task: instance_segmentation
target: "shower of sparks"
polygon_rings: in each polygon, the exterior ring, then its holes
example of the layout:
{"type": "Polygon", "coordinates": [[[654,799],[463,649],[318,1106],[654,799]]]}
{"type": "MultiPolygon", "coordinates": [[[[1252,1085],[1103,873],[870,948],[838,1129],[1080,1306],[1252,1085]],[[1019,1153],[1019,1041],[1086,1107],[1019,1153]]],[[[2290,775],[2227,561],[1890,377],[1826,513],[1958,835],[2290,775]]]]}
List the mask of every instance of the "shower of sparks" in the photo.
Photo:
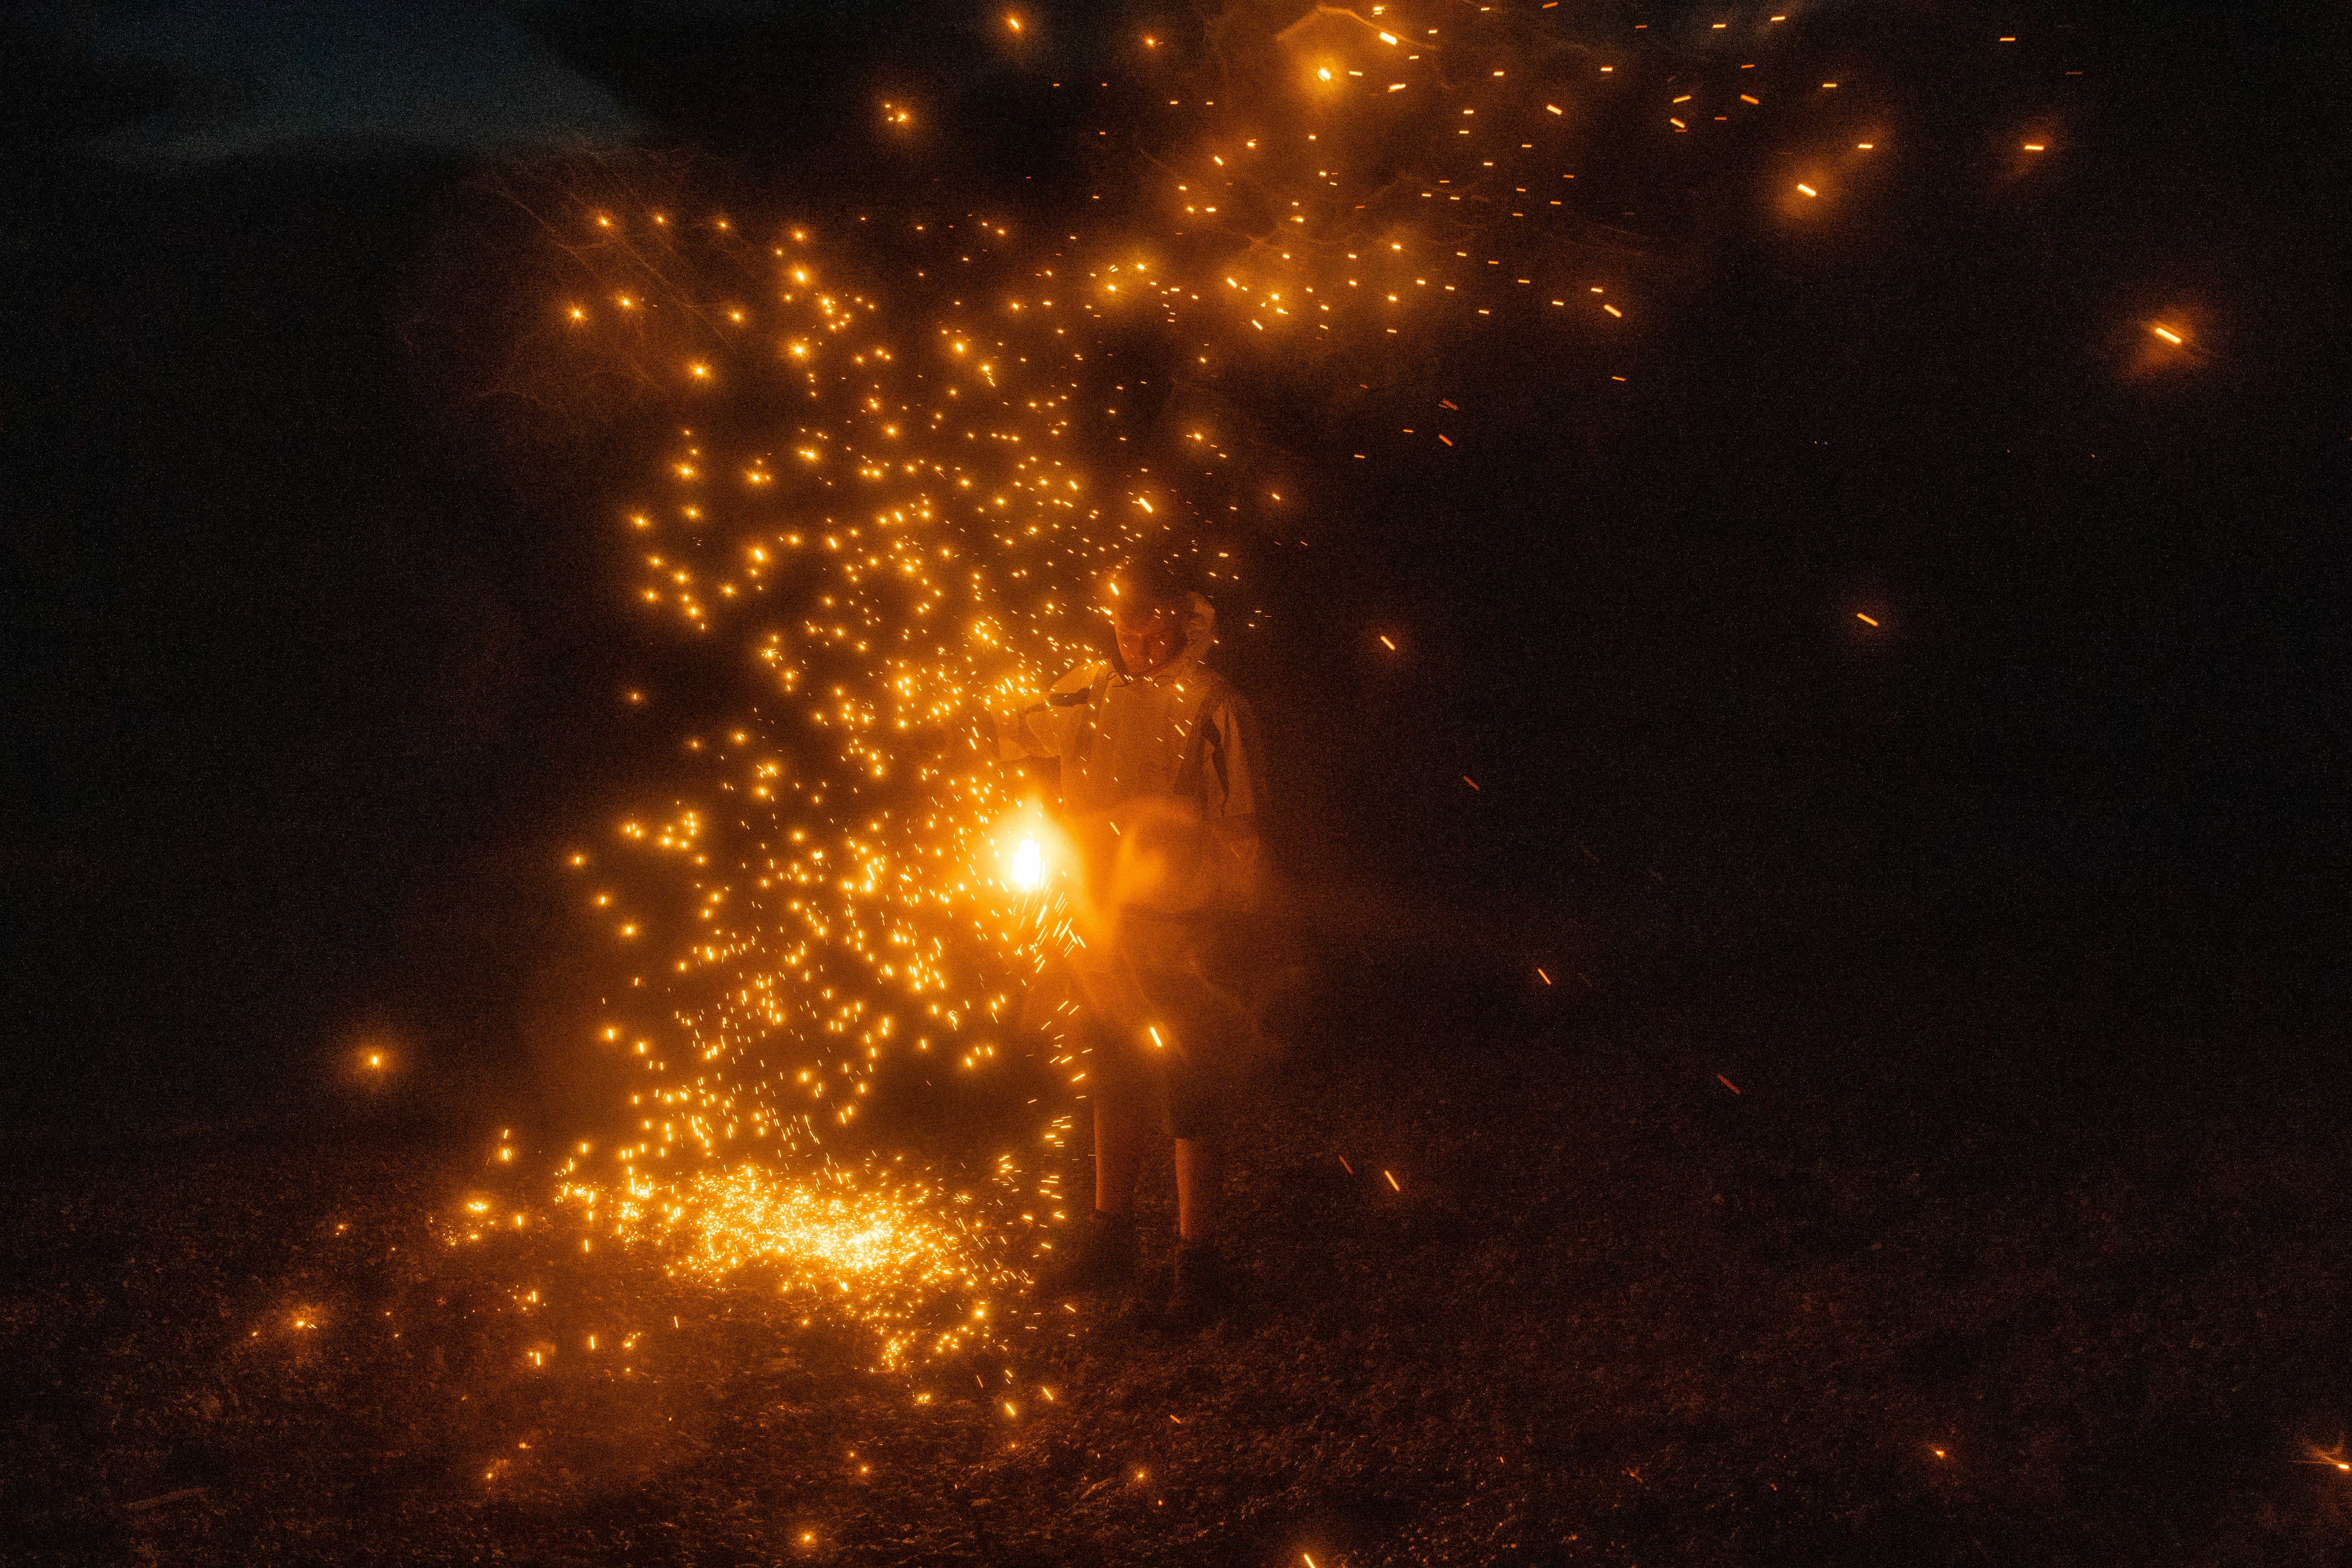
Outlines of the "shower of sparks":
{"type": "Polygon", "coordinates": [[[857,1172],[828,1166],[788,1174],[754,1161],[699,1169],[683,1181],[632,1175],[609,1189],[571,1182],[560,1193],[590,1226],[604,1216],[616,1238],[657,1248],[672,1273],[718,1284],[751,1269],[772,1278],[783,1294],[851,1319],[871,1332],[879,1365],[890,1371],[992,1341],[1003,1313],[992,1301],[1016,1288],[1022,1276],[1007,1263],[1002,1240],[991,1237],[990,1205],[973,1208],[973,1191],[950,1192],[872,1169],[857,1172]]]}
{"type": "MultiPolygon", "coordinates": [[[[1099,651],[1104,568],[1133,550],[1182,560],[1202,577],[1226,631],[1258,618],[1250,563],[1314,531],[1314,500],[1223,388],[1273,384],[1328,399],[1341,370],[1381,364],[1392,384],[1447,348],[1497,331],[1539,333],[1598,387],[1625,382],[1668,271],[1572,202],[1604,124],[1628,102],[1652,106],[1660,143],[1704,151],[1716,131],[1759,125],[1815,167],[1870,148],[1866,102],[1763,91],[1754,69],[1783,33],[1760,18],[1709,26],[1673,73],[1651,73],[1658,35],[1546,7],[1444,9],[1433,3],[1304,11],[1266,48],[1266,89],[1237,103],[1212,65],[1155,34],[1126,66],[1118,117],[1150,144],[1116,192],[1101,174],[1026,219],[976,195],[921,211],[851,204],[799,222],[761,223],[620,192],[537,204],[550,265],[545,331],[527,332],[514,360],[543,405],[574,388],[635,387],[665,434],[612,522],[635,561],[630,598],[699,653],[676,782],[566,859],[582,910],[608,932],[624,975],[593,1037],[632,1064],[621,1133],[574,1152],[558,1174],[594,1237],[660,1247],[676,1271],[715,1280],[758,1266],[874,1327],[892,1365],[985,1339],[1021,1284],[1024,1258],[1063,1211],[1034,1150],[1060,1148],[1069,1106],[1040,1106],[1042,1135],[973,1187],[832,1159],[887,1084],[979,1080],[1026,1051],[1082,1097],[1089,1061],[1055,1019],[1016,1026],[1031,981],[1084,939],[1087,915],[1046,809],[991,753],[992,725],[1099,651]]],[[[1391,449],[1458,450],[1446,434],[1390,423],[1391,449]]],[[[683,695],[649,679],[626,694],[633,714],[683,695]]],[[[908,126],[911,108],[885,102],[883,125],[908,126]]]]}

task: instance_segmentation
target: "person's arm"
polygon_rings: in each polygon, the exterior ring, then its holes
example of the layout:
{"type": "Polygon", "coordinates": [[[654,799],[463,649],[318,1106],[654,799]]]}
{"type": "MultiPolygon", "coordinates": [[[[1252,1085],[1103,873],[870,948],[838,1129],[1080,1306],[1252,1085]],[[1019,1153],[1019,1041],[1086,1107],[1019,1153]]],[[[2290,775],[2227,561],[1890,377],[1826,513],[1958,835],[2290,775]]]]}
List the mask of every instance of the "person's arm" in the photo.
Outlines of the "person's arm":
{"type": "Polygon", "coordinates": [[[1082,721],[1098,668],[1083,666],[1067,673],[1039,700],[1014,713],[995,716],[999,760],[1057,759],[1066,755],[1082,721]]]}
{"type": "Polygon", "coordinates": [[[996,715],[997,759],[1016,767],[1027,784],[1065,807],[1068,803],[1065,789],[1069,769],[1064,759],[1081,744],[1090,700],[1103,667],[1085,665],[1066,674],[1043,699],[1014,713],[996,715]]]}

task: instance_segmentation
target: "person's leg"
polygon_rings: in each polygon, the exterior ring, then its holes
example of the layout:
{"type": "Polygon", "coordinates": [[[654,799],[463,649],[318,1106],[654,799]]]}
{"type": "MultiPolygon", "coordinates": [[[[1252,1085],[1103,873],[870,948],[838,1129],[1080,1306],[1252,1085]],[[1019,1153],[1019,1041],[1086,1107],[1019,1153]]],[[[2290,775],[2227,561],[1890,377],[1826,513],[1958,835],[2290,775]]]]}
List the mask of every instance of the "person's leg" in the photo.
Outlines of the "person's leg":
{"type": "Polygon", "coordinates": [[[1174,1143],[1179,1207],[1180,1239],[1175,1257],[1173,1289],[1160,1319],[1164,1325],[1180,1330],[1201,1326],[1223,1317],[1233,1300],[1233,1285],[1225,1264],[1220,1231],[1223,1167],[1222,1127],[1200,1122],[1187,1129],[1193,1134],[1174,1143]]]}
{"type": "Polygon", "coordinates": [[[1185,1242],[1207,1242],[1216,1238],[1223,1178],[1223,1154],[1221,1138],[1205,1132],[1174,1142],[1174,1159],[1178,1200],[1180,1237],[1185,1242]]]}
{"type": "Polygon", "coordinates": [[[1175,1258],[1174,1287],[1160,1321],[1169,1327],[1201,1327],[1224,1315],[1234,1295],[1222,1250],[1225,1136],[1234,1037],[1222,994],[1194,974],[1171,1005],[1185,1048],[1180,1061],[1171,1063],[1169,1131],[1175,1140],[1180,1240],[1175,1258]]]}
{"type": "Polygon", "coordinates": [[[1106,1214],[1129,1215],[1132,1213],[1142,1152],[1145,1121],[1139,1109],[1115,1097],[1097,1096],[1096,1104],[1095,1140],[1097,1168],[1096,1210],[1106,1214]]]}
{"type": "Polygon", "coordinates": [[[1097,1042],[1088,1052],[1095,1100],[1096,1196],[1092,1212],[1048,1248],[1055,1257],[1041,1271],[1038,1283],[1043,1293],[1055,1298],[1116,1288],[1133,1275],[1137,1254],[1133,1208],[1141,1155],[1144,1093],[1118,1051],[1101,1049],[1100,1031],[1088,1027],[1097,1042]]]}

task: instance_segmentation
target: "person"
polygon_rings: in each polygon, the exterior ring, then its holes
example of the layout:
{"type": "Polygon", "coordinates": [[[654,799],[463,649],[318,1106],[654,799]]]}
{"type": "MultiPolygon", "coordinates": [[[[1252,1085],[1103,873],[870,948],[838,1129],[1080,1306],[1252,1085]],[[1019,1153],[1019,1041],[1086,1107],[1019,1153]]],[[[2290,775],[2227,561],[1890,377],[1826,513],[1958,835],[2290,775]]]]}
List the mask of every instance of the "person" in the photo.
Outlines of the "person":
{"type": "Polygon", "coordinates": [[[1055,759],[1059,768],[1064,825],[1077,851],[1081,941],[1068,957],[1080,1051],[1095,1102],[1095,1209],[1040,1284],[1053,1297],[1124,1286],[1138,1265],[1134,1203],[1150,1107],[1173,1142],[1180,1234],[1165,1321],[1185,1327],[1221,1316],[1233,1296],[1230,1271],[1220,1245],[1225,1132],[1230,1102],[1252,1025],[1220,981],[1219,946],[1232,921],[1257,905],[1261,756],[1249,704],[1202,661],[1214,639],[1215,609],[1171,566],[1138,559],[1115,569],[1105,582],[1118,657],[1072,669],[1034,706],[999,722],[1004,759],[1055,759]]]}

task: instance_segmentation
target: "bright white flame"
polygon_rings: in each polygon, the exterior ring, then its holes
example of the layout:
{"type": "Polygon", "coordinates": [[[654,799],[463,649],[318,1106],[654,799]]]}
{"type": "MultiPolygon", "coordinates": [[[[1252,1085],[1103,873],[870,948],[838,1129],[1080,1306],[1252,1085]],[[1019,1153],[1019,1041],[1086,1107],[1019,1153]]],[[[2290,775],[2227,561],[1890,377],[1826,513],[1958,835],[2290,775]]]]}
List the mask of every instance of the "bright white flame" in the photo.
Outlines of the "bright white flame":
{"type": "Polygon", "coordinates": [[[1023,838],[1012,857],[1011,876],[1013,884],[1024,890],[1033,890],[1041,886],[1045,879],[1042,849],[1035,838],[1023,838]]]}

